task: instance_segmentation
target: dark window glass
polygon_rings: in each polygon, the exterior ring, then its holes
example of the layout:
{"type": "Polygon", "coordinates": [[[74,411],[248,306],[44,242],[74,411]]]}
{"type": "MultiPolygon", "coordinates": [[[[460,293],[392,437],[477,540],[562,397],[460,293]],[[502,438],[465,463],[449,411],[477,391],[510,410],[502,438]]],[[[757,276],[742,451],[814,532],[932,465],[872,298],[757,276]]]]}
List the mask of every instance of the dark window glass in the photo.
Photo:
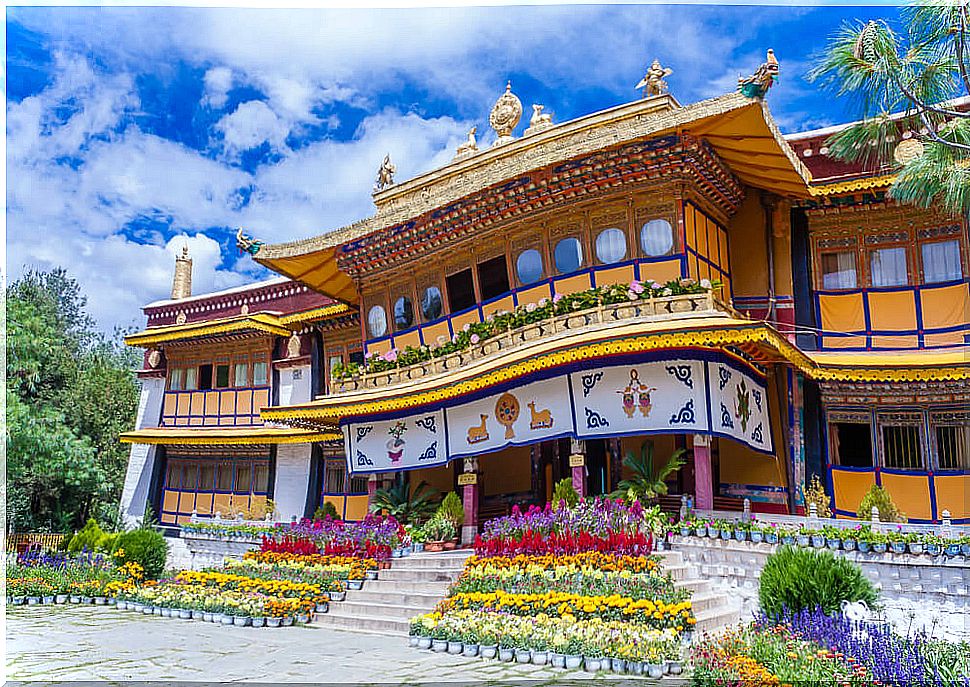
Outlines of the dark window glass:
{"type": "Polygon", "coordinates": [[[199,380],[198,389],[203,390],[208,390],[212,388],[212,364],[206,364],[199,367],[199,380]]]}
{"type": "Polygon", "coordinates": [[[505,256],[503,255],[477,264],[482,301],[485,301],[498,296],[510,290],[507,266],[505,256]]]}
{"type": "Polygon", "coordinates": [[[574,237],[571,237],[560,240],[557,244],[554,250],[554,259],[557,271],[562,274],[570,273],[576,271],[581,267],[583,260],[583,255],[582,246],[579,240],[574,237]]]}
{"type": "Polygon", "coordinates": [[[349,353],[349,361],[361,364],[364,362],[364,354],[362,350],[357,350],[349,353]]]}
{"type": "Polygon", "coordinates": [[[225,388],[229,386],[229,364],[221,364],[216,366],[216,388],[225,388]]]}
{"type": "Polygon", "coordinates": [[[265,493],[268,491],[269,473],[269,467],[267,463],[258,463],[255,467],[253,489],[254,492],[259,493],[265,493]]]}
{"type": "Polygon", "coordinates": [[[344,493],[344,485],[345,467],[342,462],[332,461],[327,461],[326,466],[325,475],[324,492],[328,494],[340,494],[344,493]]]}
{"type": "Polygon", "coordinates": [[[442,295],[440,289],[436,286],[431,286],[426,289],[421,302],[422,315],[427,322],[436,319],[441,316],[443,309],[442,295]]]}
{"type": "Polygon", "coordinates": [[[351,478],[350,481],[349,493],[354,494],[366,494],[367,490],[368,476],[356,476],[351,478]]]}
{"type": "Polygon", "coordinates": [[[173,463],[168,465],[166,472],[166,479],[165,486],[169,489],[179,489],[181,485],[180,479],[181,475],[180,465],[177,463],[173,463]]]}
{"type": "Polygon", "coordinates": [[[945,470],[970,470],[970,424],[961,426],[936,426],[936,433],[937,445],[939,460],[939,468],[945,470]]]}
{"type": "Polygon", "coordinates": [[[182,490],[194,491],[197,489],[198,471],[198,465],[195,463],[188,463],[183,467],[182,484],[182,490]]]}
{"type": "Polygon", "coordinates": [[[873,467],[872,445],[871,440],[871,425],[861,423],[834,423],[831,427],[834,454],[838,465],[853,467],[873,467]]]}
{"type": "Polygon", "coordinates": [[[401,296],[395,303],[394,308],[394,315],[395,327],[399,330],[406,329],[412,325],[414,320],[413,307],[411,299],[405,296],[401,296]]]}
{"type": "Polygon", "coordinates": [[[252,472],[252,468],[249,464],[236,466],[236,482],[233,490],[237,493],[249,493],[251,485],[252,472]]]}
{"type": "Polygon", "coordinates": [[[474,291],[473,276],[470,268],[446,277],[446,287],[450,312],[455,313],[471,307],[476,304],[476,299],[474,291]]]}
{"type": "Polygon", "coordinates": [[[232,489],[232,465],[224,463],[217,466],[217,490],[227,492],[232,489]]]}
{"type": "Polygon", "coordinates": [[[212,491],[215,486],[215,465],[211,463],[203,463],[200,467],[199,491],[212,491]]]}

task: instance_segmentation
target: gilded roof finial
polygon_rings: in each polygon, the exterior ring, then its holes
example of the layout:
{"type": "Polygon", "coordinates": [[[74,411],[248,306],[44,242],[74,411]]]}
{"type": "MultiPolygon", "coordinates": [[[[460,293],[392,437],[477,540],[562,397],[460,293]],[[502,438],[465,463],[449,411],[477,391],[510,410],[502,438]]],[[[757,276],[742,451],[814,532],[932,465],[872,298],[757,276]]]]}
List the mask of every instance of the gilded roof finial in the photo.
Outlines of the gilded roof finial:
{"type": "Polygon", "coordinates": [[[192,282],[192,260],[189,255],[187,240],[183,245],[180,255],[176,255],[171,295],[171,300],[180,300],[191,296],[192,282]]]}
{"type": "Polygon", "coordinates": [[[490,124],[497,134],[498,138],[493,145],[498,145],[506,143],[512,140],[512,132],[520,120],[522,113],[522,103],[511,91],[511,82],[508,81],[505,93],[500,96],[491,110],[489,120],[490,124]]]}
{"type": "Polygon", "coordinates": [[[780,71],[780,66],[775,56],[773,49],[768,49],[765,62],[750,76],[746,78],[739,76],[737,91],[749,98],[763,98],[777,79],[780,71]]]}
{"type": "Polygon", "coordinates": [[[468,131],[466,141],[459,145],[456,150],[455,159],[461,159],[472,155],[479,150],[476,137],[477,130],[477,126],[474,126],[468,131]]]}
{"type": "Polygon", "coordinates": [[[643,97],[657,96],[667,92],[668,85],[664,78],[674,73],[671,69],[663,67],[658,59],[654,59],[651,65],[647,70],[642,80],[634,87],[637,89],[643,89],[643,97]]]}
{"type": "Polygon", "coordinates": [[[393,177],[396,171],[396,166],[391,162],[390,155],[386,154],[378,171],[374,187],[373,192],[377,193],[391,186],[395,183],[393,177]]]}
{"type": "Polygon", "coordinates": [[[244,233],[241,227],[238,227],[236,235],[236,243],[237,247],[241,252],[245,252],[251,255],[256,255],[264,243],[244,233]]]}

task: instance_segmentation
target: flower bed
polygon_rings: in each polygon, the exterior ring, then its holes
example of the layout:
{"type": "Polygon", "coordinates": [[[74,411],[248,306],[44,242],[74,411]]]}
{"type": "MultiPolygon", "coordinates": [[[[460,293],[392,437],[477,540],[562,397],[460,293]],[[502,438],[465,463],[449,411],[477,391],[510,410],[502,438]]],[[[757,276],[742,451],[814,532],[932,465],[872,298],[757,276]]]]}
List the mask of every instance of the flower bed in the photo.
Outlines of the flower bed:
{"type": "Polygon", "coordinates": [[[85,553],[74,555],[59,553],[53,554],[34,551],[18,555],[16,562],[7,566],[6,575],[6,592],[9,602],[15,605],[24,603],[35,604],[41,603],[94,602],[104,603],[119,590],[134,585],[143,575],[138,563],[127,563],[118,567],[109,557],[97,554],[85,553]]]}
{"type": "Polygon", "coordinates": [[[691,536],[730,540],[760,542],[849,551],[922,555],[970,558],[970,536],[944,537],[934,533],[904,531],[901,526],[888,525],[875,528],[868,524],[860,523],[851,527],[842,528],[829,525],[814,527],[807,523],[803,524],[723,520],[687,520],[679,522],[675,529],[682,536],[691,536]]]}
{"type": "Polygon", "coordinates": [[[245,554],[242,563],[230,563],[230,565],[244,565],[275,566],[292,570],[296,572],[305,571],[311,574],[320,573],[328,573],[340,580],[361,580],[365,579],[367,572],[378,570],[378,561],[371,558],[362,558],[316,554],[298,554],[270,551],[250,551],[245,554]]]}
{"type": "Polygon", "coordinates": [[[262,536],[273,534],[283,526],[278,524],[235,524],[219,521],[199,520],[201,521],[184,523],[181,527],[182,532],[187,535],[204,536],[233,539],[259,540],[262,536]]]}
{"type": "Polygon", "coordinates": [[[360,522],[333,520],[329,518],[313,521],[307,520],[287,525],[281,525],[271,534],[263,535],[261,550],[267,552],[313,555],[318,554],[371,559],[379,561],[388,560],[404,535],[404,528],[394,518],[370,514],[360,522]]]}

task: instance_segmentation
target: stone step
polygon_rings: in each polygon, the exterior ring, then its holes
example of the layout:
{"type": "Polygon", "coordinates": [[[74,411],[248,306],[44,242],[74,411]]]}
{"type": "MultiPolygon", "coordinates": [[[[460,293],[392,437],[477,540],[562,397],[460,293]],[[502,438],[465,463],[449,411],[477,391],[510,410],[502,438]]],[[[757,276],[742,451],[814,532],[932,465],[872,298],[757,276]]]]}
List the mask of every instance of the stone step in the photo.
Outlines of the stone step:
{"type": "Polygon", "coordinates": [[[406,636],[410,627],[407,619],[345,615],[337,611],[332,610],[324,614],[316,614],[312,626],[377,634],[400,636],[406,636]]]}
{"type": "Polygon", "coordinates": [[[707,591],[711,588],[710,581],[698,578],[687,579],[674,581],[674,587],[677,589],[683,589],[695,594],[707,591]]]}
{"type": "MultiPolygon", "coordinates": [[[[451,585],[451,581],[423,581],[401,580],[387,580],[381,577],[374,581],[367,581],[361,591],[366,592],[411,593],[435,595],[443,599],[451,585]]],[[[360,591],[348,590],[348,599],[352,595],[361,593],[360,591]]],[[[381,571],[382,575],[388,571],[381,571]]]]}
{"type": "Polygon", "coordinates": [[[459,569],[453,570],[422,567],[393,568],[380,571],[377,581],[402,582],[439,582],[450,583],[457,579],[460,573],[459,569]]]}
{"type": "Polygon", "coordinates": [[[694,613],[697,620],[695,627],[695,632],[699,633],[716,631],[739,622],[741,616],[740,611],[735,605],[727,603],[726,597],[721,597],[726,603],[694,613]]]}
{"type": "Polygon", "coordinates": [[[434,592],[429,593],[416,590],[386,590],[376,584],[369,585],[360,591],[349,591],[345,602],[340,603],[383,604],[398,606],[411,606],[417,608],[432,608],[447,594],[447,587],[442,593],[434,592]]]}
{"type": "Polygon", "coordinates": [[[691,598],[692,609],[696,615],[709,611],[727,607],[728,600],[723,594],[712,591],[707,591],[700,593],[695,593],[691,598]]]}
{"type": "Polygon", "coordinates": [[[473,554],[469,551],[463,551],[458,553],[429,553],[412,554],[403,558],[391,559],[391,569],[428,568],[453,569],[459,570],[463,568],[466,560],[473,554]]]}
{"type": "Polygon", "coordinates": [[[412,617],[431,611],[435,604],[423,607],[364,602],[346,601],[331,603],[329,612],[337,615],[344,616],[381,618],[407,620],[412,617]]]}

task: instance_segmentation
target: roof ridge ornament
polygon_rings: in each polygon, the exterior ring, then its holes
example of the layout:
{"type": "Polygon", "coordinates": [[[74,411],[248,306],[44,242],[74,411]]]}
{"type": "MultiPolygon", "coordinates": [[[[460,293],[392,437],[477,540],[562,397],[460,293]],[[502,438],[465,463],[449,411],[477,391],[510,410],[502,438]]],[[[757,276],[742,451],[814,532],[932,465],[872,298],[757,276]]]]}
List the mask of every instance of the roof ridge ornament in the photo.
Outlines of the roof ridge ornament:
{"type": "Polygon", "coordinates": [[[511,91],[511,82],[508,80],[505,92],[497,100],[490,113],[489,122],[498,137],[492,147],[513,141],[512,132],[519,122],[523,111],[521,101],[511,91]]]}
{"type": "Polygon", "coordinates": [[[257,254],[264,243],[244,233],[242,228],[238,227],[236,235],[236,245],[240,252],[248,253],[253,256],[257,254]]]}
{"type": "Polygon", "coordinates": [[[659,59],[654,59],[652,63],[641,80],[635,87],[635,89],[643,89],[643,98],[661,95],[667,93],[668,89],[668,85],[665,78],[673,73],[673,70],[662,66],[659,59]]]}
{"type": "Polygon", "coordinates": [[[533,113],[530,119],[529,126],[525,131],[523,135],[530,135],[551,127],[553,124],[551,114],[543,113],[544,105],[540,104],[532,104],[533,113]]]}
{"type": "Polygon", "coordinates": [[[777,79],[780,71],[780,65],[775,56],[773,49],[768,49],[766,59],[751,76],[744,78],[739,75],[737,91],[748,98],[763,98],[777,79]]]}
{"type": "Polygon", "coordinates": [[[396,172],[396,167],[391,161],[389,153],[385,156],[378,170],[374,187],[373,193],[378,193],[395,184],[393,176],[396,172]]]}
{"type": "Polygon", "coordinates": [[[466,141],[460,144],[456,150],[455,160],[462,159],[471,156],[479,151],[476,138],[477,126],[473,126],[468,132],[466,141]]]}

